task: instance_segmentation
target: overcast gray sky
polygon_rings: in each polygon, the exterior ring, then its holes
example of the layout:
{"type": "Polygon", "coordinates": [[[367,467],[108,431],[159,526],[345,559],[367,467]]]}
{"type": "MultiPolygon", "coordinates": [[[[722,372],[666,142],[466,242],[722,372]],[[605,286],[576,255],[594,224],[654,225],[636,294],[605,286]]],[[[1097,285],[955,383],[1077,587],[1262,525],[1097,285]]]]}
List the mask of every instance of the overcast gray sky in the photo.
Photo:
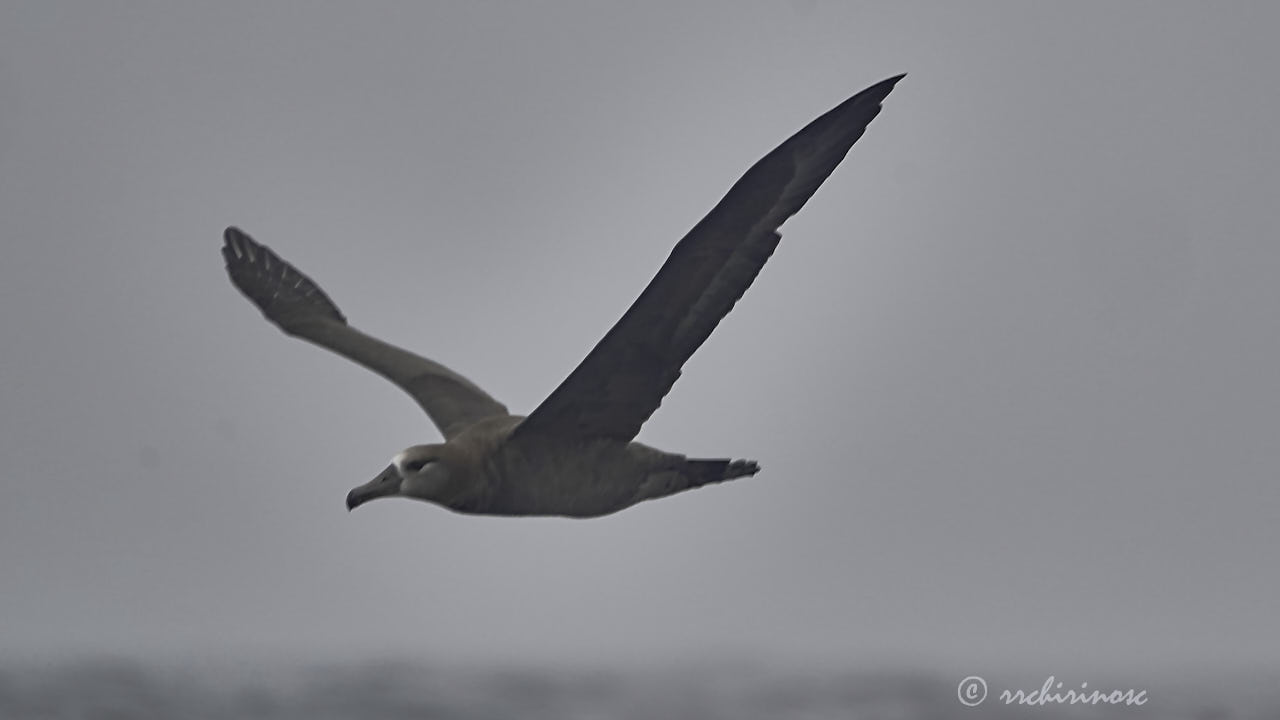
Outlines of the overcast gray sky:
{"type": "Polygon", "coordinates": [[[1105,663],[1137,668],[1192,662],[1280,667],[1276,551],[1280,544],[1280,322],[1278,6],[1271,3],[795,3],[326,3],[219,4],[6,2],[0,5],[0,550],[0,650],[11,655],[93,652],[361,655],[574,662],[739,654],[859,663],[1105,663]],[[405,446],[439,438],[409,397],[376,376],[275,330],[228,283],[218,251],[222,227],[236,223],[314,277],[358,327],[457,368],[518,412],[529,412],[571,370],[633,300],[679,239],[754,161],[807,122],[870,83],[910,72],[845,162],[785,230],[783,243],[752,289],[700,351],[639,439],[674,452],[759,459],[760,475],[590,520],[465,518],[426,504],[388,500],[348,515],[342,499],[405,446]]]}

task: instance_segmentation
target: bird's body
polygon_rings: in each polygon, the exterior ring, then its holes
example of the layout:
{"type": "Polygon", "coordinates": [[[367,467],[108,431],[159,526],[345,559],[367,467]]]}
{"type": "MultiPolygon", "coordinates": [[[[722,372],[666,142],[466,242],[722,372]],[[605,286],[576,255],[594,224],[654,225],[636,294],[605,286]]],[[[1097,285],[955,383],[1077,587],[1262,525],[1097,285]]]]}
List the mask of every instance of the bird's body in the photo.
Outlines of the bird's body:
{"type": "Polygon", "coordinates": [[[570,376],[527,417],[514,415],[472,382],[439,364],[357,331],[314,281],[236,228],[227,228],[223,253],[232,282],[280,329],[350,358],[396,383],[418,402],[446,438],[444,443],[413,446],[398,454],[382,474],[348,494],[349,509],[379,497],[401,496],[429,501],[464,514],[600,517],[641,502],[708,484],[755,474],[759,468],[753,461],[691,459],[634,442],[634,437],[679,376],[683,365],[747,289],[781,239],[776,229],[808,200],[858,139],[900,76],[873,85],[814,121],[755,164],[715,208],[678,243],[666,263],[629,310],[570,376]]]}
{"type": "Polygon", "coordinates": [[[604,439],[588,440],[572,446],[527,446],[506,441],[524,418],[517,416],[501,416],[479,421],[442,445],[420,446],[425,451],[443,459],[452,467],[466,469],[453,475],[439,497],[439,504],[461,513],[493,515],[555,515],[575,517],[592,517],[610,514],[639,502],[756,471],[754,463],[734,464],[716,460],[690,460],[681,455],[663,452],[637,442],[622,443],[604,439]]]}

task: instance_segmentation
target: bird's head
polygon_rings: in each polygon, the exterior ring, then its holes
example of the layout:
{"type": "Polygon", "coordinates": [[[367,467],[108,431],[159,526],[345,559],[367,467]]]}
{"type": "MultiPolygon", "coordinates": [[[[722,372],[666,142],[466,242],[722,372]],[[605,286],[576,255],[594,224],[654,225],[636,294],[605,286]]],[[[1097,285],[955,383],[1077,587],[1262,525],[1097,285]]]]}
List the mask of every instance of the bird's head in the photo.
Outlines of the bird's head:
{"type": "Polygon", "coordinates": [[[456,500],[454,496],[457,483],[449,463],[443,456],[440,445],[419,445],[408,448],[393,458],[392,463],[371,481],[350,491],[346,501],[348,509],[352,510],[368,501],[384,497],[407,497],[449,506],[456,500]]]}

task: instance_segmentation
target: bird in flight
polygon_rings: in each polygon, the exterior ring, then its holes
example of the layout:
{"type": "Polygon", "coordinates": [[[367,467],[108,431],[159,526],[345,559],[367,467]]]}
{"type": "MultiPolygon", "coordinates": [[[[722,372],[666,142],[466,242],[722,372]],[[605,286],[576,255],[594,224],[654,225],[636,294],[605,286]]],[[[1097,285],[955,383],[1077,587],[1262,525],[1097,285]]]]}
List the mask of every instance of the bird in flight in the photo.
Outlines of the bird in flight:
{"type": "Polygon", "coordinates": [[[704,485],[757,474],[760,466],[749,460],[693,459],[633,441],[680,375],[682,367],[751,284],[782,238],[777,229],[803,206],[852,148],[903,74],[868,87],[816,119],[753,165],[722,199],[681,241],[631,307],[568,377],[527,417],[515,415],[468,379],[438,363],[355,330],[317,283],[236,227],[226,228],[222,251],[232,283],[281,330],[349,358],[395,383],[417,402],[443,435],[443,441],[403,449],[376,478],[349,491],[347,509],[384,497],[403,497],[431,502],[460,513],[489,515],[595,517],[704,485]]]}

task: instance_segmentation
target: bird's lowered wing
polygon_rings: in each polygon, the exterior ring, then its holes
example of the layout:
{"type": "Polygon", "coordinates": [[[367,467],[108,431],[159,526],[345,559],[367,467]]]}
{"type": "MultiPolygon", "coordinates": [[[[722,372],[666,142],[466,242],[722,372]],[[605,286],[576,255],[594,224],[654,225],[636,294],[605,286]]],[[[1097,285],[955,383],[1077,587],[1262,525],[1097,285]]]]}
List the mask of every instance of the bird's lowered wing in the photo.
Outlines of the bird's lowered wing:
{"type": "Polygon", "coordinates": [[[235,286],[261,310],[267,319],[290,335],[302,338],[346,357],[385,377],[406,391],[423,408],[447,440],[479,419],[507,413],[507,409],[466,378],[437,363],[369,336],[351,327],[336,306],[314,282],[268,248],[234,227],[225,230],[222,251],[230,277],[235,286]]]}
{"type": "Polygon", "coordinates": [[[726,195],[680,242],[641,295],[572,373],[516,428],[512,442],[604,438],[626,441],[633,439],[681,373],[680,369],[747,289],[779,243],[778,227],[800,209],[838,165],[878,112],[883,101],[903,75],[895,76],[862,91],[809,124],[751,167],[726,195]]]}

